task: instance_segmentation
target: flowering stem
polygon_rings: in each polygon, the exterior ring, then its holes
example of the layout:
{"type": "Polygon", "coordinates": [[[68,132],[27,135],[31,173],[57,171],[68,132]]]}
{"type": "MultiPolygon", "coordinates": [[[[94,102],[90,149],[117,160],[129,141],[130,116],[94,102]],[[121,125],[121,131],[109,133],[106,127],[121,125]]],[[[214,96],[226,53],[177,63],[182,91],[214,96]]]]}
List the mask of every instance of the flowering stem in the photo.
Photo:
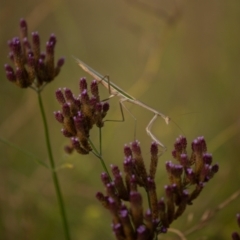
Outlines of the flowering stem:
{"type": "Polygon", "coordinates": [[[99,158],[99,159],[104,170],[107,174],[108,175],[110,180],[112,181],[111,176],[108,170],[103,158],[102,157],[101,152],[102,154],[101,145],[101,129],[99,130],[100,132],[100,151],[98,152],[96,148],[90,139],[89,138],[89,142],[91,146],[93,149],[92,153],[98,158],[99,158]]]}
{"type": "Polygon", "coordinates": [[[63,223],[63,227],[65,235],[65,239],[68,240],[70,240],[70,237],[68,225],[64,204],[60,187],[59,182],[56,171],[55,170],[55,165],[51,147],[49,133],[46,117],[40,92],[38,92],[38,100],[41,113],[44,126],[45,137],[46,141],[47,148],[49,159],[50,165],[51,167],[52,177],[56,193],[58,201],[60,212],[62,219],[63,223]]]}

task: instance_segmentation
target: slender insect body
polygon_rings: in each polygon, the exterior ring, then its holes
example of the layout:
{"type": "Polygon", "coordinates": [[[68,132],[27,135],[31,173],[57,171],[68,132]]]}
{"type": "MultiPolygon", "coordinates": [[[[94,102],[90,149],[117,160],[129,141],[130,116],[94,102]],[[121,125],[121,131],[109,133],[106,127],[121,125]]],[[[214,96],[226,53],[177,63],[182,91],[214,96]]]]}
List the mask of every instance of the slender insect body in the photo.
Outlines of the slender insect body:
{"type": "MultiPolygon", "coordinates": [[[[97,81],[103,85],[108,90],[110,94],[109,98],[116,96],[120,98],[119,102],[122,115],[122,121],[124,121],[124,117],[122,108],[123,106],[126,110],[127,109],[124,104],[125,101],[128,102],[132,103],[146,109],[154,114],[153,118],[151,119],[146,128],[147,133],[152,139],[154,141],[160,146],[163,148],[163,151],[166,151],[166,147],[155,137],[151,131],[151,128],[157,117],[159,116],[164,120],[166,124],[169,124],[170,120],[171,119],[167,116],[143,103],[143,102],[139,101],[127,93],[119,87],[113,83],[109,81],[109,78],[100,74],[80,60],[75,58],[78,64],[82,69],[93,77],[97,81]]],[[[135,120],[136,122],[136,118],[131,114],[129,110],[127,110],[132,116],[135,120]]],[[[135,128],[136,130],[136,125],[135,128]]]]}

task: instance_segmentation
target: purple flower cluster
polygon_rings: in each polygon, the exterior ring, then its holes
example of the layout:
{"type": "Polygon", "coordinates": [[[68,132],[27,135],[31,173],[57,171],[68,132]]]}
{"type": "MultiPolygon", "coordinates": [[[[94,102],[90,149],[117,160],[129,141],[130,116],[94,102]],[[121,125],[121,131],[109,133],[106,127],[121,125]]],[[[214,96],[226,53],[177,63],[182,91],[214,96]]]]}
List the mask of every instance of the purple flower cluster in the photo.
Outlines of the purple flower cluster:
{"type": "Polygon", "coordinates": [[[15,37],[7,42],[10,49],[9,56],[15,67],[15,69],[9,65],[5,63],[5,70],[8,80],[14,83],[18,86],[22,88],[32,87],[36,90],[40,90],[43,85],[52,81],[59,73],[61,68],[64,63],[64,58],[59,59],[56,66],[54,66],[54,50],[56,43],[56,38],[53,33],[46,44],[46,52],[40,52],[40,37],[38,32],[32,32],[32,43],[28,39],[28,30],[26,21],[22,18],[20,21],[20,37],[15,37]]]}
{"type": "Polygon", "coordinates": [[[151,155],[150,166],[148,171],[144,163],[139,142],[135,141],[129,146],[124,147],[125,160],[123,164],[124,174],[122,174],[117,166],[112,166],[113,181],[106,173],[102,173],[101,178],[106,190],[106,195],[98,191],[96,196],[105,208],[109,210],[112,216],[112,228],[117,239],[139,239],[150,240],[155,238],[157,234],[166,233],[172,222],[182,215],[185,210],[187,205],[191,205],[193,200],[198,196],[207,182],[212,178],[219,168],[217,164],[212,165],[212,156],[206,152],[207,148],[206,143],[203,137],[198,138],[192,142],[192,154],[188,156],[186,150],[187,142],[185,137],[180,136],[176,141],[174,145],[173,156],[179,163],[175,164],[170,161],[166,162],[166,169],[170,183],[164,186],[166,198],[160,197],[158,199],[155,178],[158,161],[158,148],[157,144],[153,142],[150,149],[151,155]],[[148,210],[144,212],[143,201],[142,195],[139,191],[138,187],[143,187],[147,194],[149,206],[148,210]],[[128,206],[125,202],[129,202],[128,206]]]}
{"type": "Polygon", "coordinates": [[[87,83],[85,78],[80,79],[79,87],[80,93],[78,97],[75,97],[70,89],[64,88],[63,90],[59,89],[56,92],[56,98],[62,107],[61,111],[54,112],[55,117],[57,121],[61,123],[63,126],[62,132],[64,136],[71,139],[71,145],[64,148],[69,154],[75,149],[78,153],[83,154],[88,154],[92,149],[89,143],[89,139],[90,131],[95,124],[99,128],[103,127],[104,122],[103,119],[106,115],[109,109],[109,104],[106,102],[100,102],[100,100],[97,81],[93,80],[90,87],[92,96],[90,97],[87,87],[87,83]]]}

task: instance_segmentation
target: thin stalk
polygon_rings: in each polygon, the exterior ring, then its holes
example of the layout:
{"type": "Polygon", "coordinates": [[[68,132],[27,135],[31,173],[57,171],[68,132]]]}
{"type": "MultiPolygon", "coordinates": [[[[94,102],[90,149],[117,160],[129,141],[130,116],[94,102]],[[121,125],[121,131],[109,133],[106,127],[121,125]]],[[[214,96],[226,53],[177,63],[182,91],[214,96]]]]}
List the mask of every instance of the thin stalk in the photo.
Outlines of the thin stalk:
{"type": "Polygon", "coordinates": [[[44,126],[45,137],[47,148],[48,155],[51,168],[52,177],[56,193],[58,201],[60,213],[61,215],[63,226],[65,237],[66,240],[70,240],[71,239],[70,237],[68,224],[66,214],[63,200],[61,191],[57,174],[55,170],[55,165],[51,147],[49,133],[46,117],[40,92],[38,92],[38,100],[42,118],[44,126]]]}
{"type": "Polygon", "coordinates": [[[100,153],[99,153],[94,145],[90,139],[88,139],[88,140],[90,144],[93,149],[92,153],[98,158],[99,158],[102,166],[105,172],[108,174],[110,181],[112,181],[111,176],[107,168],[103,158],[102,157],[100,153]]]}

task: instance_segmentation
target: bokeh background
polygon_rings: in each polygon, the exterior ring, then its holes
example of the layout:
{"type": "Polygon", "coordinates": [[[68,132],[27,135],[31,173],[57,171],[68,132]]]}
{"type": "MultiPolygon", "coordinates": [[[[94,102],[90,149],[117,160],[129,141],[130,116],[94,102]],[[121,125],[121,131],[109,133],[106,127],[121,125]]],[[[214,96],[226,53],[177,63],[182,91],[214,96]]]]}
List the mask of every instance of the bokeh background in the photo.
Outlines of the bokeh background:
{"type": "MultiPolygon", "coordinates": [[[[99,177],[102,171],[100,163],[93,155],[83,156],[75,154],[69,156],[64,153],[63,148],[69,141],[60,134],[61,126],[54,119],[53,112],[59,109],[54,93],[57,88],[69,87],[78,95],[78,79],[86,74],[76,64],[72,56],[80,58],[101,73],[110,75],[112,81],[143,102],[171,117],[173,121],[167,126],[161,118],[154,124],[153,132],[169,149],[160,159],[157,182],[159,196],[163,196],[163,186],[168,183],[164,165],[165,161],[171,159],[171,151],[175,138],[184,133],[189,143],[198,136],[204,136],[208,144],[208,151],[213,154],[214,161],[219,163],[220,171],[206,187],[201,195],[172,226],[184,233],[200,222],[203,214],[206,210],[214,210],[221,203],[225,201],[240,188],[240,139],[239,135],[240,69],[240,1],[208,0],[197,1],[181,0],[119,1],[101,0],[36,0],[2,1],[0,3],[0,66],[9,63],[7,41],[13,37],[19,35],[19,20],[23,17],[28,21],[29,32],[38,31],[40,35],[43,49],[51,33],[55,33],[57,37],[56,57],[65,56],[66,62],[59,77],[44,89],[43,97],[51,133],[51,139],[54,155],[58,166],[68,163],[72,168],[63,168],[58,172],[66,206],[72,239],[114,239],[111,230],[111,216],[95,199],[95,192],[104,190],[99,177]]],[[[17,239],[21,240],[64,239],[57,203],[50,172],[16,149],[0,142],[0,239],[7,240],[17,239]]],[[[0,136],[47,162],[47,155],[41,118],[35,92],[30,89],[23,90],[8,82],[2,66],[0,73],[0,136]]],[[[103,132],[103,155],[107,165],[116,164],[122,167],[124,144],[132,141],[134,136],[134,120],[125,112],[126,121],[122,123],[106,123],[103,132]]],[[[186,239],[230,239],[231,232],[238,229],[235,216],[240,210],[239,199],[236,199],[215,214],[203,229],[193,231],[186,239]]],[[[128,107],[138,120],[136,135],[141,143],[146,165],[149,161],[149,148],[151,141],[144,130],[153,115],[140,107],[128,104],[128,107]]],[[[108,119],[120,118],[118,99],[112,99],[108,119]]],[[[98,130],[92,130],[91,139],[98,145],[98,130]]],[[[160,239],[179,239],[173,234],[162,235],[160,239]]],[[[103,98],[108,96],[108,92],[101,88],[103,98]]]]}

